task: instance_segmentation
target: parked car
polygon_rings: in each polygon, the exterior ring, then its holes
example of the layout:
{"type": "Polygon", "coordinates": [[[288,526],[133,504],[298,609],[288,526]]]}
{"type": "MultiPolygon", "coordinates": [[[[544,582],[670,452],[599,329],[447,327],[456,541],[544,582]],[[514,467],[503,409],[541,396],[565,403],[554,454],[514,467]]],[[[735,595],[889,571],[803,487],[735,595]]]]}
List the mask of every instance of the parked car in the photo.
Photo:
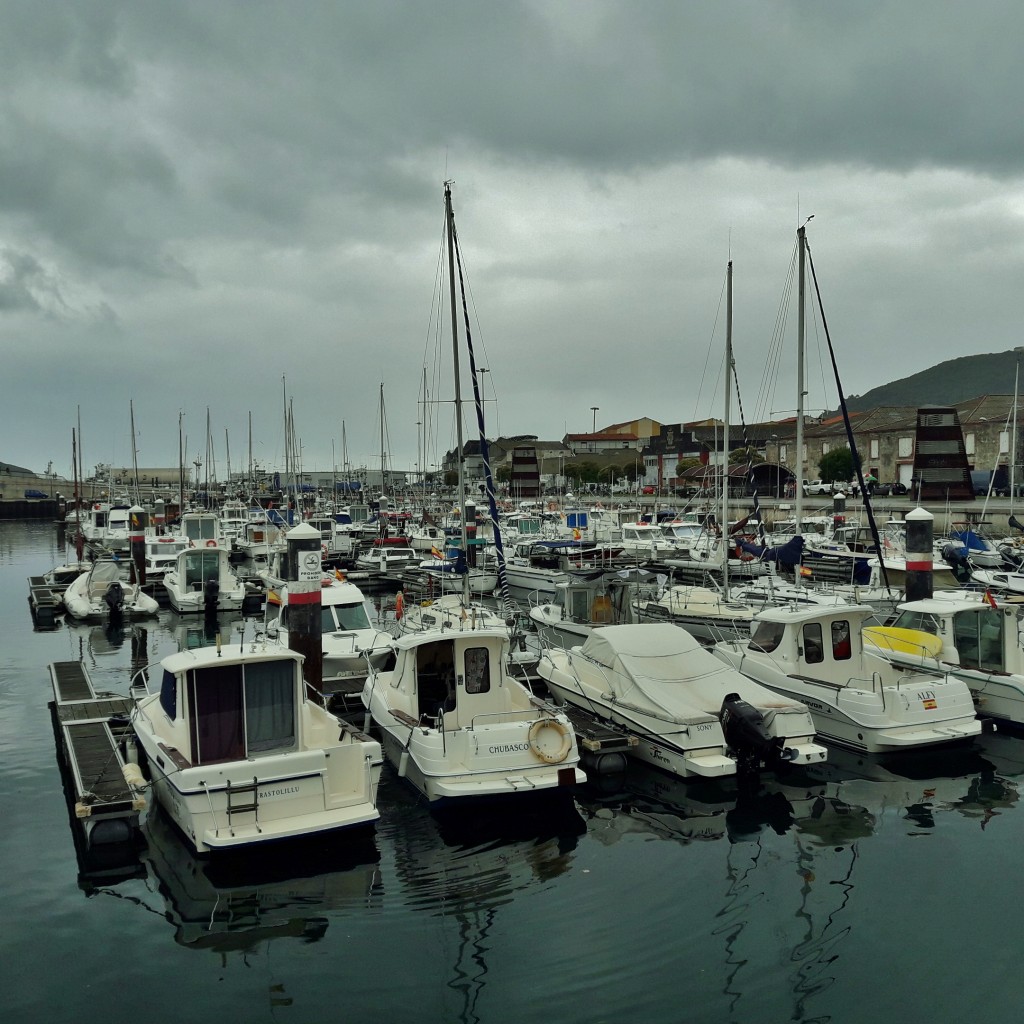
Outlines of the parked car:
{"type": "Polygon", "coordinates": [[[907,486],[899,482],[893,483],[877,483],[872,486],[872,494],[875,496],[898,496],[907,494],[908,490],[907,486]]]}
{"type": "Polygon", "coordinates": [[[805,496],[814,495],[828,495],[832,493],[832,483],[819,479],[803,482],[803,493],[805,496]]]}

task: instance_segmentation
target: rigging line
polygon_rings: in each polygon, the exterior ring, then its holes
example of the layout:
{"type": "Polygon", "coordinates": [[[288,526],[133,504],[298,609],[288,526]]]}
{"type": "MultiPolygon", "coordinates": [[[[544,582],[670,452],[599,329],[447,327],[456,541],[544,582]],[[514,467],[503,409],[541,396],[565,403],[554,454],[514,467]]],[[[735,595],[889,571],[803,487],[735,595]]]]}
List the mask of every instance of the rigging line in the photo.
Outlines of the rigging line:
{"type": "MultiPolygon", "coordinates": [[[[753,447],[750,443],[735,364],[735,358],[733,355],[732,377],[737,400],[743,444],[747,451],[747,459],[746,472],[751,489],[751,496],[757,523],[757,533],[762,545],[765,544],[765,528],[760,506],[755,471],[754,473],[753,447]]],[[[726,463],[726,486],[728,486],[728,453],[725,453],[726,463]]],[[[723,527],[723,537],[728,538],[728,522],[723,527]]],[[[728,557],[727,551],[724,557],[728,557]]]]}
{"type": "MultiPolygon", "coordinates": [[[[486,436],[483,404],[473,345],[466,295],[461,249],[452,214],[450,226],[458,270],[465,332],[479,436],[480,453],[485,475],[485,487],[491,521],[497,563],[499,587],[504,610],[508,616],[514,609],[506,573],[506,563],[501,534],[493,476],[489,456],[489,447],[486,436]]],[[[465,552],[468,559],[469,552],[465,552]]]]}
{"type": "Polygon", "coordinates": [[[724,302],[726,289],[726,278],[723,278],[719,301],[706,351],[696,398],[694,403],[693,420],[700,420],[700,406],[701,396],[707,376],[711,356],[724,302]]]}
{"type": "Polygon", "coordinates": [[[820,290],[810,249],[805,236],[804,243],[815,294],[834,374],[839,397],[839,401],[850,450],[853,455],[853,463],[855,468],[872,537],[877,553],[881,578],[885,589],[889,590],[890,586],[883,556],[883,549],[876,522],[871,506],[870,493],[866,488],[861,461],[857,453],[857,447],[839,373],[836,359],[821,299],[820,290]]]}

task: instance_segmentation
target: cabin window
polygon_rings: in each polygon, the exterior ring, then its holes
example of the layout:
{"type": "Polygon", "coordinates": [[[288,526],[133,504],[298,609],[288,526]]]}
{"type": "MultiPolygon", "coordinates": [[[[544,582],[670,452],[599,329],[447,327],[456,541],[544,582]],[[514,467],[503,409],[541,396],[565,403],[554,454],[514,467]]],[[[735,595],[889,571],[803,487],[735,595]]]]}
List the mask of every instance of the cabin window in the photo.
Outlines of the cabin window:
{"type": "Polygon", "coordinates": [[[954,615],[954,639],[960,658],[960,664],[964,667],[990,671],[1004,671],[1002,633],[1004,618],[1000,610],[988,608],[978,612],[961,612],[954,615]]]}
{"type": "Polygon", "coordinates": [[[464,656],[465,678],[466,693],[482,693],[490,691],[489,650],[484,647],[467,649],[464,656]]]}
{"type": "Polygon", "coordinates": [[[852,657],[850,625],[847,620],[839,620],[831,622],[832,653],[833,659],[837,661],[848,660],[852,657]]]}
{"type": "Polygon", "coordinates": [[[804,660],[809,664],[821,663],[824,659],[823,635],[821,623],[813,622],[805,624],[802,631],[804,654],[804,660]]]}
{"type": "Polygon", "coordinates": [[[590,613],[588,595],[585,591],[578,590],[576,591],[569,591],[566,595],[568,603],[568,617],[574,622],[585,623],[589,621],[590,613]]]}
{"type": "Polygon", "coordinates": [[[347,630],[366,629],[371,627],[367,611],[365,605],[361,603],[346,605],[337,605],[335,608],[338,625],[341,629],[347,630]]]}
{"type": "Polygon", "coordinates": [[[160,696],[160,703],[165,712],[173,721],[177,716],[176,708],[177,706],[177,683],[175,675],[165,670],[162,677],[160,696]]]}
{"type": "Polygon", "coordinates": [[[245,670],[239,665],[216,666],[189,674],[188,681],[192,719],[191,724],[193,759],[197,765],[293,750],[296,743],[294,662],[288,661],[255,663],[245,670]]]}
{"type": "Polygon", "coordinates": [[[932,615],[912,610],[903,610],[891,624],[895,628],[916,630],[926,632],[938,637],[940,630],[938,622],[932,615]]]}
{"type": "Polygon", "coordinates": [[[219,552],[211,551],[195,551],[189,553],[186,557],[185,584],[186,588],[201,589],[204,583],[210,579],[219,579],[219,552]]]}
{"type": "Polygon", "coordinates": [[[247,751],[249,755],[283,752],[295,748],[294,662],[288,661],[255,662],[245,668],[244,683],[247,751]]]}
{"type": "Polygon", "coordinates": [[[757,623],[754,633],[748,646],[750,650],[771,653],[778,649],[785,631],[783,623],[763,621],[757,623]]]}

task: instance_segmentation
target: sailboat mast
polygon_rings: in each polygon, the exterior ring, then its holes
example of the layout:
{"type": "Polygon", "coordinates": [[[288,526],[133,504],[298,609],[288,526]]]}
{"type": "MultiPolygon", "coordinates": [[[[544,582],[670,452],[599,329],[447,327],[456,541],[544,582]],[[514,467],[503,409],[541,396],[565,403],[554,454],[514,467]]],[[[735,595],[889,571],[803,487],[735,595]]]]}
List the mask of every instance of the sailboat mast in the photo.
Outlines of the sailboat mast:
{"type": "Polygon", "coordinates": [[[722,455],[723,463],[723,477],[721,507],[722,523],[721,545],[724,591],[728,593],[728,557],[729,553],[727,544],[729,527],[728,511],[729,471],[729,430],[731,415],[731,391],[733,368],[732,335],[733,323],[733,264],[730,259],[727,268],[726,348],[726,369],[722,455]]]}
{"type": "MultiPolygon", "coordinates": [[[[458,324],[454,253],[454,218],[451,193],[451,182],[445,182],[445,203],[451,315],[454,374],[456,436],[458,471],[459,516],[461,525],[461,539],[464,556],[469,559],[465,504],[465,480],[463,428],[462,419],[460,365],[458,341],[458,324]]],[[[468,572],[464,578],[464,587],[468,600],[468,572]]]]}
{"type": "Polygon", "coordinates": [[[795,494],[795,508],[796,532],[800,533],[802,528],[803,508],[803,485],[805,477],[804,456],[804,410],[805,388],[805,298],[806,272],[806,244],[805,225],[798,227],[798,312],[797,335],[797,388],[796,433],[795,437],[797,474],[795,494]]]}
{"type": "Polygon", "coordinates": [[[137,453],[133,405],[133,401],[130,399],[130,411],[133,469],[134,491],[135,500],[136,504],[141,504],[138,474],[137,453]]]}

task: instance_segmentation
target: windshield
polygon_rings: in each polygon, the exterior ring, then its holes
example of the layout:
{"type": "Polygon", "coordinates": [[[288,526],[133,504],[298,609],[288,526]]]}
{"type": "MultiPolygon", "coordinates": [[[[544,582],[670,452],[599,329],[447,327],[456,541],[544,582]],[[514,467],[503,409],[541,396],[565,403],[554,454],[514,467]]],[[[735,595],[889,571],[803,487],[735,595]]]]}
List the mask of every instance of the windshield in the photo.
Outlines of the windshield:
{"type": "Polygon", "coordinates": [[[329,632],[340,630],[355,630],[372,628],[364,605],[360,603],[324,606],[322,610],[323,616],[323,630],[329,632]]]}

